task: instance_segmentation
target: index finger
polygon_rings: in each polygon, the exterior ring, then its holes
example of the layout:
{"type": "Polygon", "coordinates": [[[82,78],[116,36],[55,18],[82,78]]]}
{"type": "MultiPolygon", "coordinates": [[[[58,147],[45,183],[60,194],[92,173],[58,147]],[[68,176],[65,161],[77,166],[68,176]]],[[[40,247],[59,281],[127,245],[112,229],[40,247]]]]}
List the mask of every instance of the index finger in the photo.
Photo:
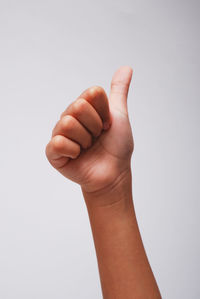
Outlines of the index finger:
{"type": "Polygon", "coordinates": [[[97,112],[101,118],[103,123],[104,129],[107,129],[109,126],[111,122],[111,118],[110,114],[109,105],[108,99],[106,93],[102,87],[98,86],[95,86],[91,87],[82,92],[82,93],[79,97],[79,98],[83,98],[91,104],[97,112]]]}

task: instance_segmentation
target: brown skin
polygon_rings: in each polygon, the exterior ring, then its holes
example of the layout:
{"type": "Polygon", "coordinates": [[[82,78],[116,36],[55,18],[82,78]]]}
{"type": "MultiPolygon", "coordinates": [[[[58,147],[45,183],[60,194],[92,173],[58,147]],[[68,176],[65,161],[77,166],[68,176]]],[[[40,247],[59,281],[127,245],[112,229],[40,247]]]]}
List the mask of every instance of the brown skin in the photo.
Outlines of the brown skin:
{"type": "Polygon", "coordinates": [[[63,112],[52,132],[52,137],[46,148],[46,155],[52,166],[68,179],[80,184],[88,211],[96,250],[102,289],[104,299],[161,298],[158,288],[145,252],[139,231],[134,209],[132,197],[131,158],[134,146],[131,127],[128,116],[127,103],[128,91],[132,76],[132,68],[125,66],[117,70],[112,79],[109,99],[102,87],[96,86],[87,89],[63,112]]]}

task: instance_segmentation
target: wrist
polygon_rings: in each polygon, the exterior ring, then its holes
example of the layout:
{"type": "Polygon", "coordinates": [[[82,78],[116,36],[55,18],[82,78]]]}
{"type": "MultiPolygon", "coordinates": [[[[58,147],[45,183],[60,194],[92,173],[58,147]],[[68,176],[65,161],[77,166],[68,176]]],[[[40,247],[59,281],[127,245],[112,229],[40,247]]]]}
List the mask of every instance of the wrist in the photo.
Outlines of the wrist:
{"type": "Polygon", "coordinates": [[[129,167],[120,174],[112,183],[101,189],[94,192],[88,192],[81,186],[82,191],[84,198],[86,204],[88,209],[98,209],[106,207],[107,208],[111,208],[116,206],[120,207],[125,207],[128,203],[132,203],[132,180],[131,167],[129,167]]]}
{"type": "Polygon", "coordinates": [[[120,175],[117,180],[113,184],[106,188],[94,193],[95,192],[90,193],[86,192],[82,189],[89,216],[92,229],[94,235],[105,234],[109,238],[113,233],[116,235],[120,234],[128,230],[132,227],[137,227],[137,223],[134,208],[132,197],[132,181],[131,170],[127,170],[127,171],[120,175]]]}

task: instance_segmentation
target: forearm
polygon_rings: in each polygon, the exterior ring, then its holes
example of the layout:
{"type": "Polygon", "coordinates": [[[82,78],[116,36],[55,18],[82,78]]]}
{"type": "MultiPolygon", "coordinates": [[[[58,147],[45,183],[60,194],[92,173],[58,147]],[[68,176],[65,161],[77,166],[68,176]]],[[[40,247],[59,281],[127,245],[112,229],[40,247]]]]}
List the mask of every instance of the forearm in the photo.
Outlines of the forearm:
{"type": "Polygon", "coordinates": [[[46,154],[49,161],[62,175],[81,185],[88,211],[94,239],[104,299],[139,299],[160,298],[159,290],[148,262],[140,235],[134,210],[132,198],[132,184],[130,162],[134,146],[133,138],[127,108],[127,98],[133,70],[128,66],[123,66],[116,71],[112,79],[110,93],[108,98],[103,88],[96,86],[87,89],[71,104],[64,111],[52,132],[52,137],[46,148],[46,154]]]}
{"type": "Polygon", "coordinates": [[[102,288],[104,299],[110,299],[155,298],[160,298],[159,291],[147,258],[145,252],[139,231],[133,205],[132,194],[132,188],[131,171],[129,171],[119,179],[114,186],[110,186],[107,190],[103,190],[97,194],[88,193],[82,190],[88,210],[96,251],[102,288]]]}

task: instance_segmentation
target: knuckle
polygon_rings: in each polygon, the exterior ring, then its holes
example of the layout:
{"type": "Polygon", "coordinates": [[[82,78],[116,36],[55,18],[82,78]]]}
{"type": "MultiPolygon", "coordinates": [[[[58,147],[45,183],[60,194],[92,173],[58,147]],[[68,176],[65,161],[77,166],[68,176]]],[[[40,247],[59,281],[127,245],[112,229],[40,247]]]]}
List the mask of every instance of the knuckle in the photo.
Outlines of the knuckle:
{"type": "Polygon", "coordinates": [[[97,96],[103,94],[105,94],[105,92],[103,88],[101,86],[95,85],[96,86],[91,86],[93,87],[89,88],[89,92],[91,96],[97,96]]]}
{"type": "Polygon", "coordinates": [[[64,143],[63,136],[58,135],[54,137],[53,137],[51,142],[53,151],[58,152],[64,148],[64,143]]]}
{"type": "Polygon", "coordinates": [[[60,126],[61,130],[67,131],[71,131],[73,129],[74,125],[74,119],[73,117],[69,115],[65,115],[60,121],[60,126]]]}
{"type": "Polygon", "coordinates": [[[111,83],[111,88],[112,92],[119,94],[126,94],[128,90],[128,84],[123,82],[122,80],[113,80],[111,83]]]}
{"type": "Polygon", "coordinates": [[[68,110],[71,105],[71,103],[60,115],[60,119],[61,119],[66,116],[66,114],[68,110]]]}
{"type": "Polygon", "coordinates": [[[84,112],[87,105],[87,101],[85,99],[81,98],[78,98],[76,102],[75,101],[73,106],[75,115],[77,116],[83,113],[84,112]]]}

